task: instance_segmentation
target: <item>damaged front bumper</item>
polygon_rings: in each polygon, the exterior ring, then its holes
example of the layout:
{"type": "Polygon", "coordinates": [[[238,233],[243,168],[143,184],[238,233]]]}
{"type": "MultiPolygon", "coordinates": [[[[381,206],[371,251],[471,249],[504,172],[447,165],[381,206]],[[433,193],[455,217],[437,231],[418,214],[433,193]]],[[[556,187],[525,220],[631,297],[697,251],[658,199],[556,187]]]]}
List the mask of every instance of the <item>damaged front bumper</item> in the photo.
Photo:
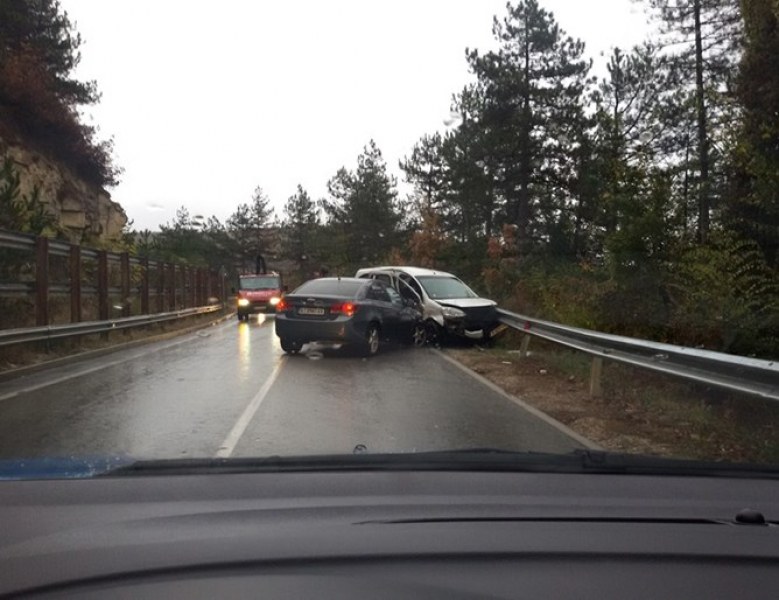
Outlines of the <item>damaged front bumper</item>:
{"type": "Polygon", "coordinates": [[[506,331],[509,327],[504,324],[498,323],[480,328],[466,328],[465,324],[461,321],[452,321],[446,320],[446,329],[449,334],[476,341],[488,339],[493,339],[506,331]]]}

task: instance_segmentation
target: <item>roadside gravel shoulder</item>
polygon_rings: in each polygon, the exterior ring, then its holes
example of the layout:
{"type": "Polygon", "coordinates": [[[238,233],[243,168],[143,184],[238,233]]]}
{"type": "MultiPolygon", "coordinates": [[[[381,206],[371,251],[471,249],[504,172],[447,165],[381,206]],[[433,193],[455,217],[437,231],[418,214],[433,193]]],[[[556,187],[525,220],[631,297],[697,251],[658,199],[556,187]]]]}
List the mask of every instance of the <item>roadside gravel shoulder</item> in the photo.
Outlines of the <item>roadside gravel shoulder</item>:
{"type": "Polygon", "coordinates": [[[604,368],[602,398],[591,398],[589,394],[589,360],[583,354],[544,348],[522,358],[517,350],[484,348],[446,348],[446,354],[528,404],[547,414],[603,448],[610,451],[715,460],[726,460],[744,462],[779,463],[779,405],[753,398],[735,397],[697,388],[680,382],[621,365],[606,364],[604,368]]]}

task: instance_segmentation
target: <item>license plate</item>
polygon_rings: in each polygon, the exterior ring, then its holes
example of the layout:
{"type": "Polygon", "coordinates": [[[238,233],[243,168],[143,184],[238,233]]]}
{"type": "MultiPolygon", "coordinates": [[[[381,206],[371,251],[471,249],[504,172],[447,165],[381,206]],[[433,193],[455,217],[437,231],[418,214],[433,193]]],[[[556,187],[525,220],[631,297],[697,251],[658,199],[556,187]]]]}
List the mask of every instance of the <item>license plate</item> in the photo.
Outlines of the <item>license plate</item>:
{"type": "Polygon", "coordinates": [[[324,315],[324,308],[314,308],[302,307],[298,309],[298,314],[303,315],[311,315],[320,316],[324,315]]]}
{"type": "Polygon", "coordinates": [[[498,335],[504,331],[509,327],[505,324],[501,324],[490,332],[490,337],[494,337],[498,335]]]}

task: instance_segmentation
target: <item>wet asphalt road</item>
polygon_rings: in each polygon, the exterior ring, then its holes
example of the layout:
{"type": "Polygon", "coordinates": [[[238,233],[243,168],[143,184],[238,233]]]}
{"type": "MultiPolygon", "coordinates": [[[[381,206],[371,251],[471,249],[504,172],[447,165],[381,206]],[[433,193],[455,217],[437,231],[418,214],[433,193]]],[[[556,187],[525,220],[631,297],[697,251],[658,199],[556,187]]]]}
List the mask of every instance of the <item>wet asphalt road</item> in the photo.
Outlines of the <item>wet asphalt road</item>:
{"type": "Polygon", "coordinates": [[[231,456],[296,455],[351,452],[357,444],[364,444],[369,452],[406,452],[484,447],[564,453],[582,446],[562,431],[483,384],[430,349],[385,348],[378,356],[366,360],[343,349],[287,357],[281,350],[273,330],[273,318],[260,317],[239,325],[234,319],[193,334],[64,366],[0,383],[0,458],[37,457],[131,456],[138,459],[231,456]]]}

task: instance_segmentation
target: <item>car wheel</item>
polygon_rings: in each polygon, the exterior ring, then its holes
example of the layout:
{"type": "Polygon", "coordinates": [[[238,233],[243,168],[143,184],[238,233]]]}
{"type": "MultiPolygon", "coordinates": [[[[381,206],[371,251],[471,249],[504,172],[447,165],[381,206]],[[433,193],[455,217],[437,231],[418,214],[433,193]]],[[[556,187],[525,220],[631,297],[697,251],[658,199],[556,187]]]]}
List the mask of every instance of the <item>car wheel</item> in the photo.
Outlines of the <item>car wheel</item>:
{"type": "Polygon", "coordinates": [[[364,347],[364,356],[373,356],[377,354],[380,346],[380,334],[378,326],[375,324],[370,324],[366,332],[364,347]]]}
{"type": "Polygon", "coordinates": [[[427,329],[424,323],[417,323],[413,327],[409,341],[409,344],[415,347],[423,347],[427,342],[427,329]]]}
{"type": "Polygon", "coordinates": [[[444,336],[444,332],[443,328],[431,319],[430,319],[425,322],[425,327],[426,343],[432,345],[439,345],[442,343],[444,336]]]}
{"type": "Polygon", "coordinates": [[[495,347],[495,341],[494,339],[489,337],[485,337],[485,338],[476,341],[476,344],[484,348],[491,348],[495,347]]]}
{"type": "Polygon", "coordinates": [[[291,340],[287,338],[280,338],[280,344],[283,351],[290,354],[295,354],[299,352],[302,347],[301,343],[295,340],[291,340]]]}

